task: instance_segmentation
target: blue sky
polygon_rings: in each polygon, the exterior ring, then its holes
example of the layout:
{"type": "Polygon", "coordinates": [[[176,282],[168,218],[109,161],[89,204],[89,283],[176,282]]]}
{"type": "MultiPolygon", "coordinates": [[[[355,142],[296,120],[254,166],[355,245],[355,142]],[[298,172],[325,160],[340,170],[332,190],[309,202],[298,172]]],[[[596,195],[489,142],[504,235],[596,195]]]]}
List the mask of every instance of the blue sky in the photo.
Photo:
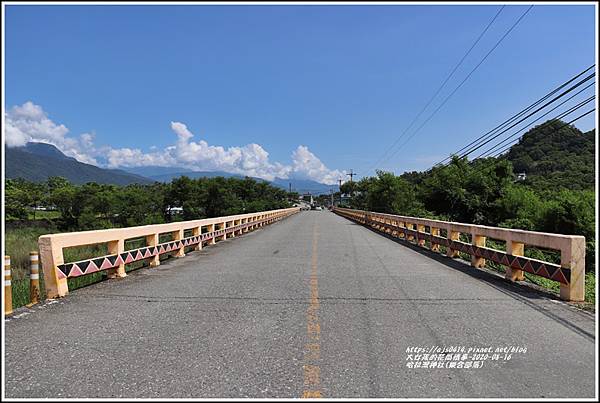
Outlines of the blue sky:
{"type": "MultiPolygon", "coordinates": [[[[21,119],[20,134],[32,127],[49,127],[60,149],[103,166],[110,151],[112,166],[132,164],[176,164],[201,169],[240,170],[265,176],[289,174],[328,182],[352,168],[362,176],[374,173],[368,170],[404,130],[498,10],[500,5],[344,6],[148,6],[6,6],[5,97],[7,110],[17,106],[13,119],[21,119]]],[[[536,5],[437,115],[391,159],[379,167],[397,172],[426,169],[595,62],[593,5],[536,5]]],[[[507,6],[428,111],[432,110],[463,78],[527,8],[524,4],[507,6]]],[[[584,131],[596,127],[592,115],[575,123],[584,131]]]]}

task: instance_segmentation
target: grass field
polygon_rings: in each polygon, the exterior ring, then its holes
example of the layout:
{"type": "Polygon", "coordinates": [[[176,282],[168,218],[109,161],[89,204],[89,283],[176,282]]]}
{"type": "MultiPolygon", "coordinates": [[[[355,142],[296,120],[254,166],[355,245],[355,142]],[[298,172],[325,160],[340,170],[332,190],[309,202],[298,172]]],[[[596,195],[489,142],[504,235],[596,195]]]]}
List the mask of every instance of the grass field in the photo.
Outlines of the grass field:
{"type": "MultiPolygon", "coordinates": [[[[56,219],[60,217],[60,213],[58,211],[36,210],[35,212],[32,210],[28,210],[27,215],[27,220],[51,220],[56,219]]],[[[6,217],[6,221],[13,221],[18,219],[12,217],[6,217]]]]}

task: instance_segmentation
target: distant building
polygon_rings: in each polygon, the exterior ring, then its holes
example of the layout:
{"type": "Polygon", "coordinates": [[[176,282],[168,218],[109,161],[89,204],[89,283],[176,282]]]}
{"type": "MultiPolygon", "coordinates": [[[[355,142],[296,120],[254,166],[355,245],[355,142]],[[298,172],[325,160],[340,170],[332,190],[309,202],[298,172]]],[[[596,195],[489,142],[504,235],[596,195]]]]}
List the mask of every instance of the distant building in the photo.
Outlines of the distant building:
{"type": "Polygon", "coordinates": [[[183,213],[183,207],[170,207],[170,205],[167,209],[168,213],[172,215],[181,214],[183,213]]]}

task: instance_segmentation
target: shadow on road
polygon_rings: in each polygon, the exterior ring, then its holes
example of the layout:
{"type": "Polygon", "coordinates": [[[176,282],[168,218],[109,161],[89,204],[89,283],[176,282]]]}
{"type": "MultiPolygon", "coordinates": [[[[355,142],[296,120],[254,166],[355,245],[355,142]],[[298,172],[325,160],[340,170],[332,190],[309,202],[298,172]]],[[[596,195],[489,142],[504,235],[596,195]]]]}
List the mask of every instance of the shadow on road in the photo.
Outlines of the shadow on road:
{"type": "MultiPolygon", "coordinates": [[[[487,285],[504,294],[524,304],[551,319],[584,337],[595,342],[595,335],[554,313],[544,306],[544,302],[551,300],[560,303],[566,308],[570,305],[563,301],[555,294],[540,288],[535,288],[531,284],[524,281],[520,282],[512,282],[502,277],[500,273],[495,272],[489,269],[480,269],[470,266],[470,263],[462,259],[450,258],[440,253],[437,253],[391,235],[382,233],[372,228],[354,222],[350,222],[345,225],[355,225],[363,227],[377,234],[395,242],[416,252],[426,257],[483,282],[487,285]]],[[[568,311],[593,319],[593,315],[582,310],[573,308],[568,311]]]]}

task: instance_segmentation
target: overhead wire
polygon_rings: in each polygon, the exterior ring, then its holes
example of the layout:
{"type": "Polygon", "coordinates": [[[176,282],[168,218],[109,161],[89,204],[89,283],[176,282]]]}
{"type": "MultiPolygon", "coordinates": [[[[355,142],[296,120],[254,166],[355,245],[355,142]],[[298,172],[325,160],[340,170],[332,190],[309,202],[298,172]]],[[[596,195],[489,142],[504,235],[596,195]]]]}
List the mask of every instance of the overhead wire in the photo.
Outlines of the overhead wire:
{"type": "MultiPolygon", "coordinates": [[[[566,123],[557,129],[556,130],[555,132],[560,130],[565,127],[584,117],[588,115],[596,110],[596,108],[593,108],[574,119],[566,123]]],[[[493,157],[497,157],[503,153],[509,150],[513,145],[517,143],[520,138],[514,142],[509,145],[495,154],[494,153],[493,157]]]]}
{"type": "MultiPolygon", "coordinates": [[[[524,130],[533,125],[533,124],[541,119],[561,106],[586,89],[595,84],[595,83],[588,85],[585,89],[580,91],[576,94],[570,97],[545,113],[541,115],[533,121],[527,124],[523,127],[516,131],[515,133],[501,141],[492,147],[478,155],[475,159],[485,157],[491,153],[495,152],[495,149],[501,146],[509,140],[517,135],[524,130]]],[[[565,115],[575,110],[584,106],[596,98],[594,94],[588,98],[582,101],[563,113],[565,115]]],[[[560,119],[564,116],[558,116],[553,119],[560,119]]]]}
{"type": "Polygon", "coordinates": [[[377,165],[384,158],[385,158],[390,149],[392,149],[416,122],[430,105],[464,61],[479,42],[495,21],[505,7],[503,4],[498,11],[477,38],[460,60],[454,67],[450,73],[445,79],[418,114],[417,114],[406,128],[394,142],[387,148],[382,157],[379,158],[369,169],[369,171],[377,165]]]}
{"type": "Polygon", "coordinates": [[[442,164],[453,157],[453,155],[460,155],[465,150],[474,145],[476,145],[493,135],[504,128],[511,123],[550,97],[554,94],[574,81],[593,68],[596,64],[593,64],[567,81],[545,95],[516,114],[512,116],[489,131],[473,140],[468,144],[457,151],[451,154],[443,160],[434,165],[442,164]]]}
{"type": "Polygon", "coordinates": [[[387,158],[382,161],[385,162],[394,156],[427,124],[448,101],[464,84],[502,42],[508,35],[521,21],[533,7],[532,4],[516,21],[486,54],[461,82],[442,102],[434,111],[394,152],[387,158]]]}
{"type": "Polygon", "coordinates": [[[556,101],[585,83],[594,77],[596,73],[592,73],[574,85],[535,110],[503,130],[493,135],[493,136],[482,142],[478,145],[473,147],[469,150],[465,152],[460,155],[461,158],[467,156],[476,150],[480,148],[491,141],[500,136],[520,123],[527,119],[556,101]]]}

